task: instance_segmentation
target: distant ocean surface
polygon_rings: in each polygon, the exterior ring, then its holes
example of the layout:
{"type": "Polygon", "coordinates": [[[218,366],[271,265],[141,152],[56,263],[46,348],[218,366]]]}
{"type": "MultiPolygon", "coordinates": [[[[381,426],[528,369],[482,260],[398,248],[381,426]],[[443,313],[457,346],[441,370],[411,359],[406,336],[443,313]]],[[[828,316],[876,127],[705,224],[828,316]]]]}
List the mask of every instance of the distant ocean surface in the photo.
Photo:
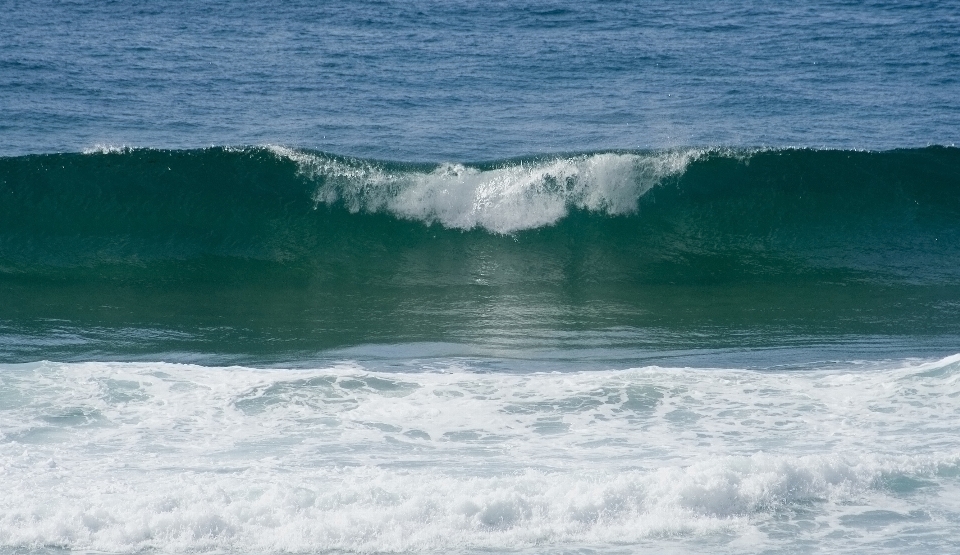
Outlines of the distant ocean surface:
{"type": "Polygon", "coordinates": [[[0,555],[87,553],[410,553],[621,554],[644,553],[954,553],[960,551],[960,147],[960,7],[950,3],[723,3],[209,2],[6,2],[0,35],[0,555]]]}

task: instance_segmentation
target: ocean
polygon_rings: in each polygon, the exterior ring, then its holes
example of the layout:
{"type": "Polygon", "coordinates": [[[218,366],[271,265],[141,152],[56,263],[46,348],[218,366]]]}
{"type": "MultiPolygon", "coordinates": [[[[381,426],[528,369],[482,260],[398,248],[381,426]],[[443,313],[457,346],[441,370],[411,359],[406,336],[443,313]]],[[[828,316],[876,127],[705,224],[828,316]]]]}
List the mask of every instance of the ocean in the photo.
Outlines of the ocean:
{"type": "Polygon", "coordinates": [[[0,2],[0,329],[0,555],[111,554],[397,554],[954,553],[960,550],[960,147],[960,7],[948,3],[570,2],[73,2],[0,2]]]}

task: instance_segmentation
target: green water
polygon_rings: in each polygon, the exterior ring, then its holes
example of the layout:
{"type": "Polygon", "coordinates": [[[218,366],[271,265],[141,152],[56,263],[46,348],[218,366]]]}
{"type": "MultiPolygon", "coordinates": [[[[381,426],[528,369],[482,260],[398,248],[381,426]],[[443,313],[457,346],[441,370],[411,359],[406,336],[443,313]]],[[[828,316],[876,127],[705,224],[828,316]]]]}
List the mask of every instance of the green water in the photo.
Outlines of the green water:
{"type": "MultiPolygon", "coordinates": [[[[30,156],[0,159],[0,352],[6,360],[163,357],[273,363],[355,346],[424,343],[467,345],[470,351],[521,354],[539,350],[629,350],[633,352],[764,347],[832,343],[883,337],[950,349],[960,322],[960,148],[931,148],[883,152],[787,150],[698,153],[681,169],[652,176],[639,161],[625,178],[636,184],[634,205],[626,211],[582,200],[598,191],[614,199],[605,184],[622,176],[550,173],[557,160],[605,160],[602,153],[506,160],[465,166],[487,189],[504,184],[502,174],[527,178],[516,199],[494,206],[520,225],[506,233],[478,224],[459,230],[444,219],[446,204],[413,213],[392,203],[417,177],[437,175],[437,166],[380,162],[311,153],[312,167],[264,148],[181,151],[137,150],[107,153],[30,156]],[[521,225],[540,198],[568,203],[554,222],[521,225]]],[[[433,187],[464,187],[462,180],[430,182],[433,187]]],[[[646,160],[666,153],[614,153],[646,160]]]]}

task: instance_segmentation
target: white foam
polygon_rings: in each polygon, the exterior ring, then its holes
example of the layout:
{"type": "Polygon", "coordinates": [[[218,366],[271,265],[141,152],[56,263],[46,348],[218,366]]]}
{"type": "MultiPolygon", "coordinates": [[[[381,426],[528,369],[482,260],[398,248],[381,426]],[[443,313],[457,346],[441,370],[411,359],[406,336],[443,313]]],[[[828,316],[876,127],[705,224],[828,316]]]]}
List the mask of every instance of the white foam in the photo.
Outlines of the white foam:
{"type": "Polygon", "coordinates": [[[130,146],[124,145],[100,144],[99,143],[82,150],[82,154],[122,154],[131,152],[134,148],[130,146]]]}
{"type": "Polygon", "coordinates": [[[190,470],[141,472],[115,468],[108,457],[96,468],[42,464],[23,473],[26,483],[8,493],[0,520],[0,543],[7,546],[56,545],[74,549],[127,552],[155,549],[166,551],[225,550],[240,552],[311,552],[321,550],[368,552],[481,549],[510,549],[553,544],[614,544],[670,536],[736,534],[749,527],[758,513],[790,508],[791,504],[824,500],[837,504],[860,498],[885,469],[911,472],[924,464],[908,459],[901,461],[809,456],[797,458],[758,455],[744,458],[706,458],[688,467],[641,471],[571,473],[535,471],[497,477],[458,477],[436,470],[396,470],[374,467],[301,468],[271,460],[224,472],[190,470]]]}
{"type": "Polygon", "coordinates": [[[296,163],[302,174],[319,182],[315,195],[315,202],[329,204],[341,202],[352,211],[386,211],[400,217],[441,224],[446,227],[467,230],[479,227],[499,233],[508,233],[555,224],[573,208],[620,216],[634,212],[639,198],[665,178],[681,174],[691,162],[706,152],[692,149],[645,154],[603,153],[562,157],[523,163],[507,164],[495,169],[481,170],[460,164],[443,163],[431,171],[391,171],[384,166],[361,160],[344,160],[278,146],[268,146],[270,152],[296,163]]]}
{"type": "Polygon", "coordinates": [[[686,552],[752,552],[781,548],[798,538],[838,550],[884,552],[883,543],[909,526],[911,537],[959,539],[960,409],[960,355],[937,361],[896,363],[842,371],[758,372],[732,370],[647,368],[621,371],[515,375],[473,374],[462,360],[460,372],[396,374],[370,372],[352,364],[314,370],[260,370],[147,363],[30,364],[0,367],[0,549],[47,547],[116,552],[319,552],[497,551],[565,546],[660,551],[680,544],[686,552]]]}

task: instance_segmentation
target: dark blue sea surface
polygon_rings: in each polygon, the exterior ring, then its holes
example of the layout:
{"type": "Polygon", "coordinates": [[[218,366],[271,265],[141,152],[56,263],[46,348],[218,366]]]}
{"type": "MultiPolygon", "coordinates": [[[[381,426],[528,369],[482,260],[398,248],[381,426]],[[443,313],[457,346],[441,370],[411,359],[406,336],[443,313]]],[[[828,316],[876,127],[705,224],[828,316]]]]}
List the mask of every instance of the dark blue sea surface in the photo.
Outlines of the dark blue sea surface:
{"type": "Polygon", "coordinates": [[[774,146],[884,149],[957,143],[960,136],[960,8],[955,2],[570,2],[377,1],[329,2],[61,2],[4,0],[0,34],[0,155],[79,150],[99,144],[176,148],[273,143],[351,155],[409,161],[480,160],[562,151],[708,146],[774,146]]]}
{"type": "Polygon", "coordinates": [[[0,554],[458,554],[939,554],[960,552],[960,148],[960,6],[957,2],[340,2],[0,1],[0,554]]]}

